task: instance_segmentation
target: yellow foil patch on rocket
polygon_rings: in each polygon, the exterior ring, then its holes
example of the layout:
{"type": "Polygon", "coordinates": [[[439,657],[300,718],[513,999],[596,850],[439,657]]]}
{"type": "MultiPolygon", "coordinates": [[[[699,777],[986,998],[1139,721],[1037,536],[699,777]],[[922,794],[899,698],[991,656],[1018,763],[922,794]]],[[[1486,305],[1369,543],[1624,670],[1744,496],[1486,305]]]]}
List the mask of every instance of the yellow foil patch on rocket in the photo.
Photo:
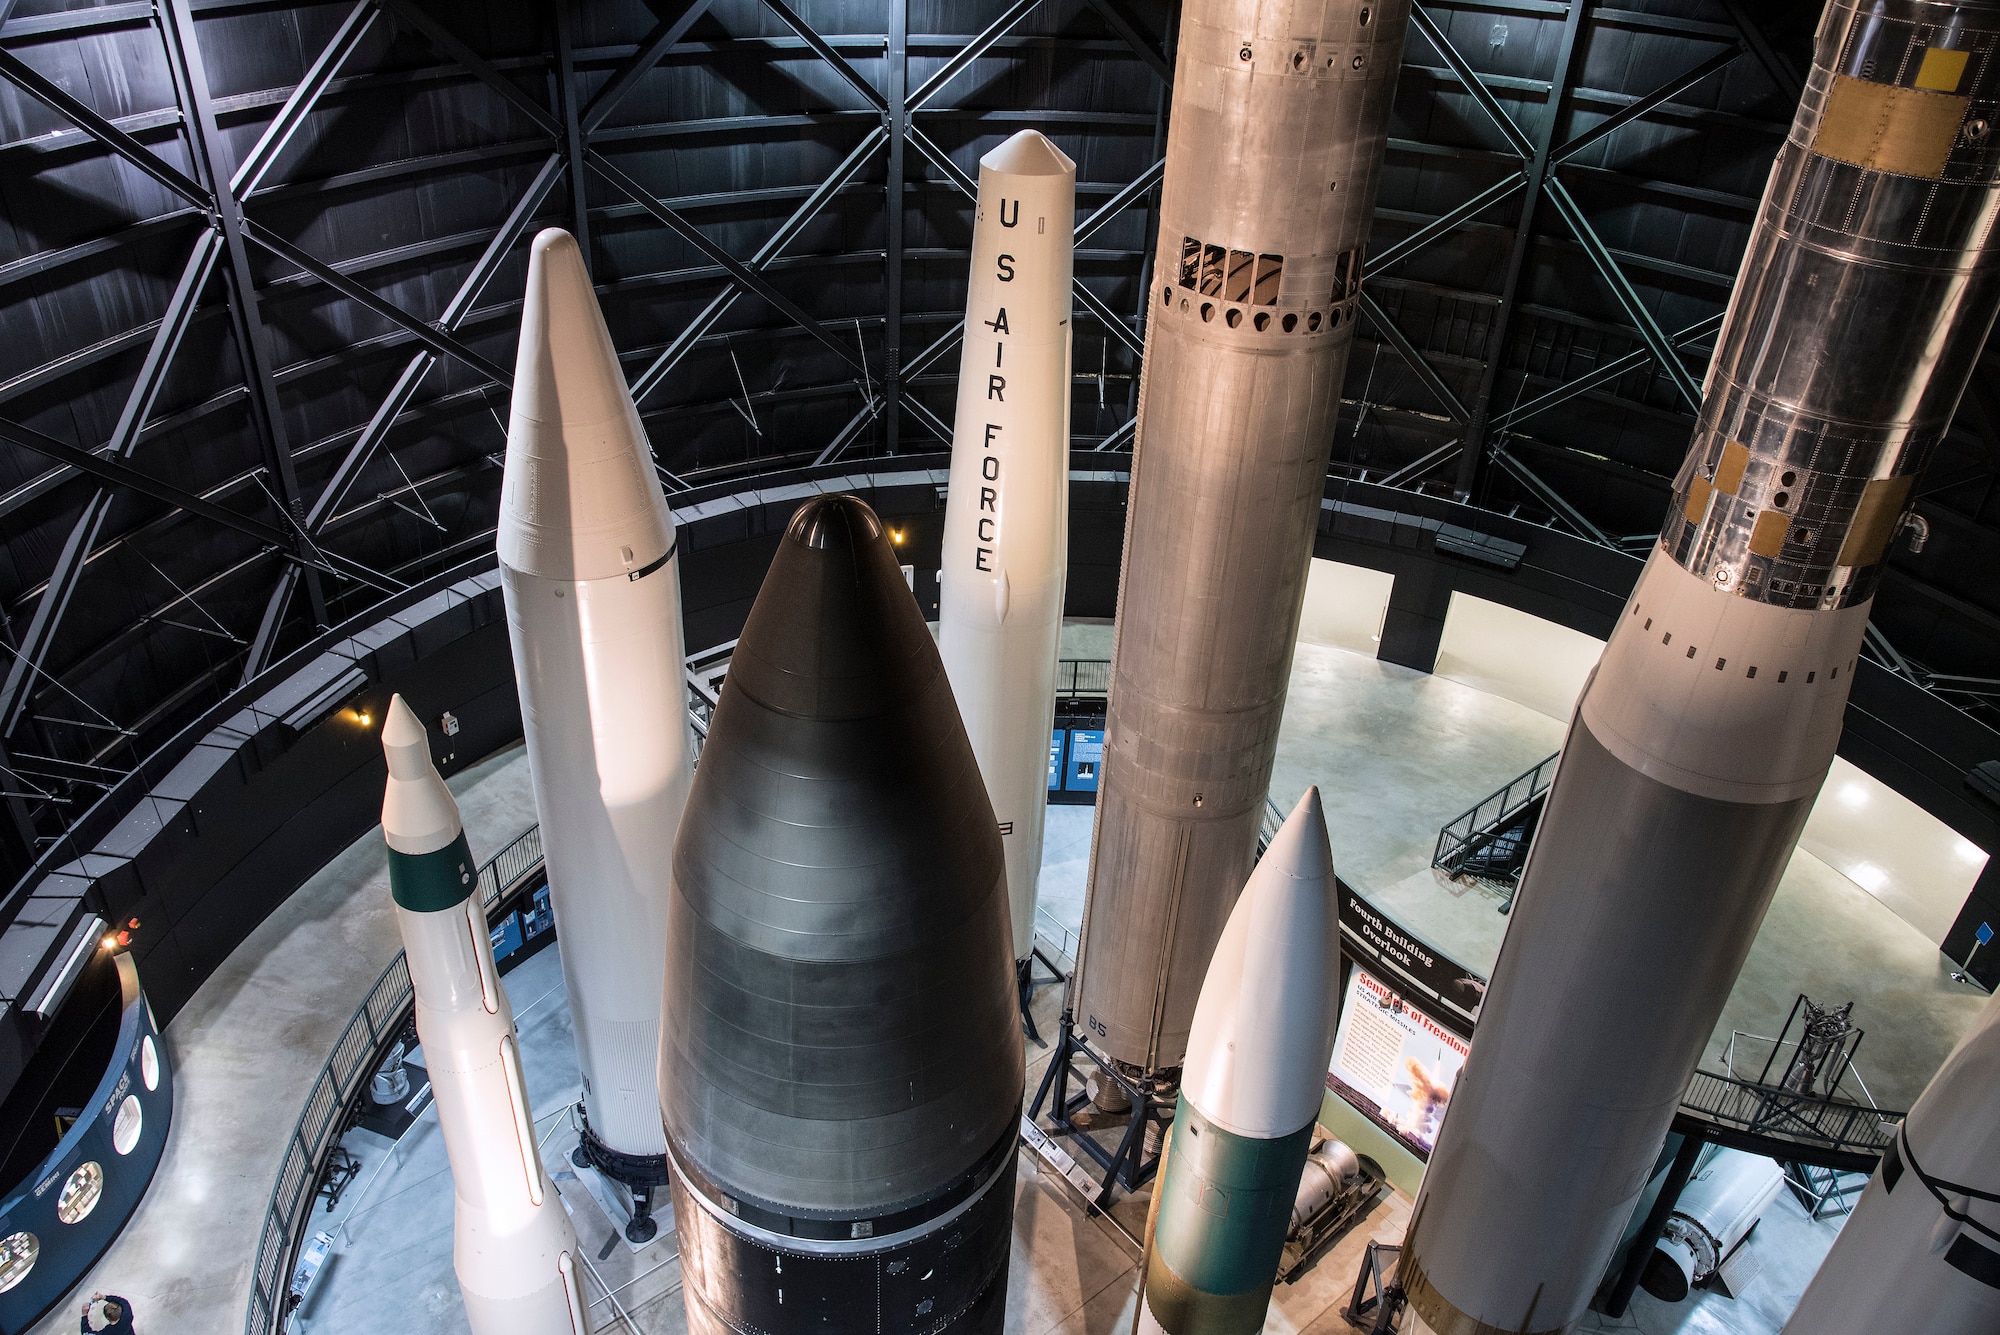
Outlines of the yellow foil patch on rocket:
{"type": "Polygon", "coordinates": [[[1811,150],[1822,156],[1870,170],[1933,179],[1940,178],[1971,99],[1917,88],[1902,88],[1836,75],[1811,150]]]}

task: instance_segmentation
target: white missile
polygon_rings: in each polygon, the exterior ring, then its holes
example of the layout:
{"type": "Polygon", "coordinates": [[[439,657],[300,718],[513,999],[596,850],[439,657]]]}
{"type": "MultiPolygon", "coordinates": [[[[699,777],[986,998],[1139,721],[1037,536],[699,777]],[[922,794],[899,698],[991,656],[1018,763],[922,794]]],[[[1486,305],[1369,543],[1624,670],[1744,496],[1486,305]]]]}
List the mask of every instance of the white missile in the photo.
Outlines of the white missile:
{"type": "Polygon", "coordinates": [[[497,539],[523,722],[584,1089],[583,1159],[632,1189],[635,1213],[626,1235],[637,1243],[653,1235],[650,1192],[668,1181],[656,1075],[672,850],[692,776],[675,532],[647,441],[576,244],[566,232],[550,228],[533,242],[523,313],[497,539]]]}
{"type": "Polygon", "coordinates": [[[1003,836],[1016,963],[1029,959],[1046,811],[1047,770],[1066,571],[1075,164],[1038,131],[1023,130],[982,158],[941,567],[939,648],[1003,836]]]}
{"type": "Polygon", "coordinates": [[[2000,1114],[2000,996],[1994,997],[1955,1048],[1899,1128],[1885,1157],[1784,1329],[1787,1335],[1848,1335],[1896,1329],[1934,1335],[1989,1335],[2000,1328],[2000,1114]]]}
{"type": "Polygon", "coordinates": [[[510,1005],[499,980],[477,889],[477,874],[454,799],[433,766],[426,732],[400,695],[393,697],[381,735],[389,770],[382,817],[392,895],[415,998],[415,1019],[455,1186],[454,1263],[472,1335],[582,1335],[589,1330],[575,1270],[576,1240],[568,1214],[541,1168],[510,1005]]]}
{"type": "Polygon", "coordinates": [[[1153,1241],[1146,1275],[1141,1329],[1159,1335],[1252,1335],[1262,1330],[1322,1096],[1337,1021],[1339,953],[1335,880],[1319,791],[1310,787],[1277,833],[1232,909],[1209,965],[1194,1011],[1178,1109],[1155,1195],[1153,1241]]]}

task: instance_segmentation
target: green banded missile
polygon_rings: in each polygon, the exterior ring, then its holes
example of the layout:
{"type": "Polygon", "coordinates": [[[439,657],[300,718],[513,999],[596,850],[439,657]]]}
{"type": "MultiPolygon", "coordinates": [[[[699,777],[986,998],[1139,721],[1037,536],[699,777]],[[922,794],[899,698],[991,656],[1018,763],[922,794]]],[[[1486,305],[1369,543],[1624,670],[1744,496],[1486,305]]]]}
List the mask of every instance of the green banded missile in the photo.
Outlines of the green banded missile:
{"type": "Polygon", "coordinates": [[[1319,792],[1309,788],[1252,873],[1224,928],[1197,1000],[1179,1100],[1158,1184],[1141,1322],[1143,1330],[1168,1335],[1252,1335],[1262,1329],[1320,1103],[1337,1014],[1338,941],[1334,875],[1319,792]]]}

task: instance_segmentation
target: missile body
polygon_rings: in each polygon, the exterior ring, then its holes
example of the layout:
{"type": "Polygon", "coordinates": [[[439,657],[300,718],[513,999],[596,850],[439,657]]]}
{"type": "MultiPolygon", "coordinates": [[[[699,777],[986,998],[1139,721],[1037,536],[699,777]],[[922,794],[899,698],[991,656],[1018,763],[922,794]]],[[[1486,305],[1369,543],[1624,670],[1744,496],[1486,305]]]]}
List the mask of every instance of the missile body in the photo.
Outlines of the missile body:
{"type": "Polygon", "coordinates": [[[1170,1335],[1253,1335],[1262,1330],[1320,1104],[1337,1015],[1339,957],[1333,871],[1318,789],[1306,792],[1249,878],[1218,942],[1197,1002],[1179,1101],[1158,1185],[1141,1329],[1170,1335]]]}
{"type": "Polygon", "coordinates": [[[1047,771],[1066,572],[1072,275],[1075,165],[1039,132],[1025,129],[982,158],[943,550],[938,645],[1001,830],[1008,879],[1014,959],[1025,963],[1033,948],[1033,923],[1047,801],[1047,771]]]}
{"type": "Polygon", "coordinates": [[[576,1237],[564,1207],[542,1170],[520,1064],[511,1006],[499,980],[477,888],[476,867],[462,830],[455,801],[434,768],[425,731],[401,696],[395,696],[381,734],[389,768],[382,820],[395,910],[415,997],[415,1017],[455,1186],[454,1266],[473,1335],[584,1335],[589,1330],[575,1270],[576,1237]]]}
{"type": "Polygon", "coordinates": [[[2000,1328],[2000,1115],[2000,995],[1989,1002],[1917,1101],[1784,1330],[1791,1335],[1852,1335],[1892,1329],[1935,1335],[1986,1335],[2000,1328]]]}
{"type": "Polygon", "coordinates": [[[1416,1204],[1399,1275],[1415,1312],[1435,1335],[1568,1331],[1598,1285],[1832,760],[1873,594],[1917,477],[1949,422],[1996,310],[1994,226],[2000,161],[1984,143],[1999,74],[1989,55],[2000,36],[2000,6],[1839,1],[1824,16],[1807,93],[1773,169],[1707,379],[1702,411],[1661,537],[1578,705],[1480,1019],[1416,1204]]]}
{"type": "Polygon", "coordinates": [[[1103,1053],[1143,1074],[1180,1066],[1204,967],[1249,871],[1270,776],[1344,370],[1355,327],[1360,277],[1408,10],[1406,0],[1358,4],[1345,0],[1194,0],[1183,8],[1119,596],[1105,750],[1081,951],[1075,975],[1076,1019],[1103,1053]]]}
{"type": "Polygon", "coordinates": [[[692,777],[675,533],[647,443],[577,248],[569,234],[550,228],[532,244],[497,538],[523,722],[584,1088],[583,1158],[634,1191],[635,1216],[627,1232],[637,1242],[653,1234],[649,1193],[667,1180],[656,1076],[673,842],[692,777]]]}
{"type": "Polygon", "coordinates": [[[939,657],[876,515],[856,497],[813,499],[793,516],[737,644],[677,844],[660,1091],[672,1164],[688,1326],[697,1335],[830,1330],[905,1333],[1001,1330],[1009,1253],[1022,1070],[1003,856],[993,814],[939,657]]]}

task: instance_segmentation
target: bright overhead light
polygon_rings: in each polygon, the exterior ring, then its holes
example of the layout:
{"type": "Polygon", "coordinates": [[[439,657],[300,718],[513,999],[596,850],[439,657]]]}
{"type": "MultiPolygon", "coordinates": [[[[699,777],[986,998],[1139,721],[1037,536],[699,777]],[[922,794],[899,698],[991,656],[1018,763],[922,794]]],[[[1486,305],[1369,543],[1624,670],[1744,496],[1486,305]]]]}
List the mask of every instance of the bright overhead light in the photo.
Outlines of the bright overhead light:
{"type": "Polygon", "coordinates": [[[1872,893],[1879,891],[1889,882],[1889,876],[1883,869],[1870,863],[1863,862],[1855,865],[1849,873],[1851,879],[1863,888],[1872,893]]]}
{"type": "Polygon", "coordinates": [[[1853,807],[1859,807],[1867,804],[1870,798],[1869,793],[1861,784],[1850,782],[1843,785],[1839,792],[1839,798],[1846,805],[1853,807]]]}

